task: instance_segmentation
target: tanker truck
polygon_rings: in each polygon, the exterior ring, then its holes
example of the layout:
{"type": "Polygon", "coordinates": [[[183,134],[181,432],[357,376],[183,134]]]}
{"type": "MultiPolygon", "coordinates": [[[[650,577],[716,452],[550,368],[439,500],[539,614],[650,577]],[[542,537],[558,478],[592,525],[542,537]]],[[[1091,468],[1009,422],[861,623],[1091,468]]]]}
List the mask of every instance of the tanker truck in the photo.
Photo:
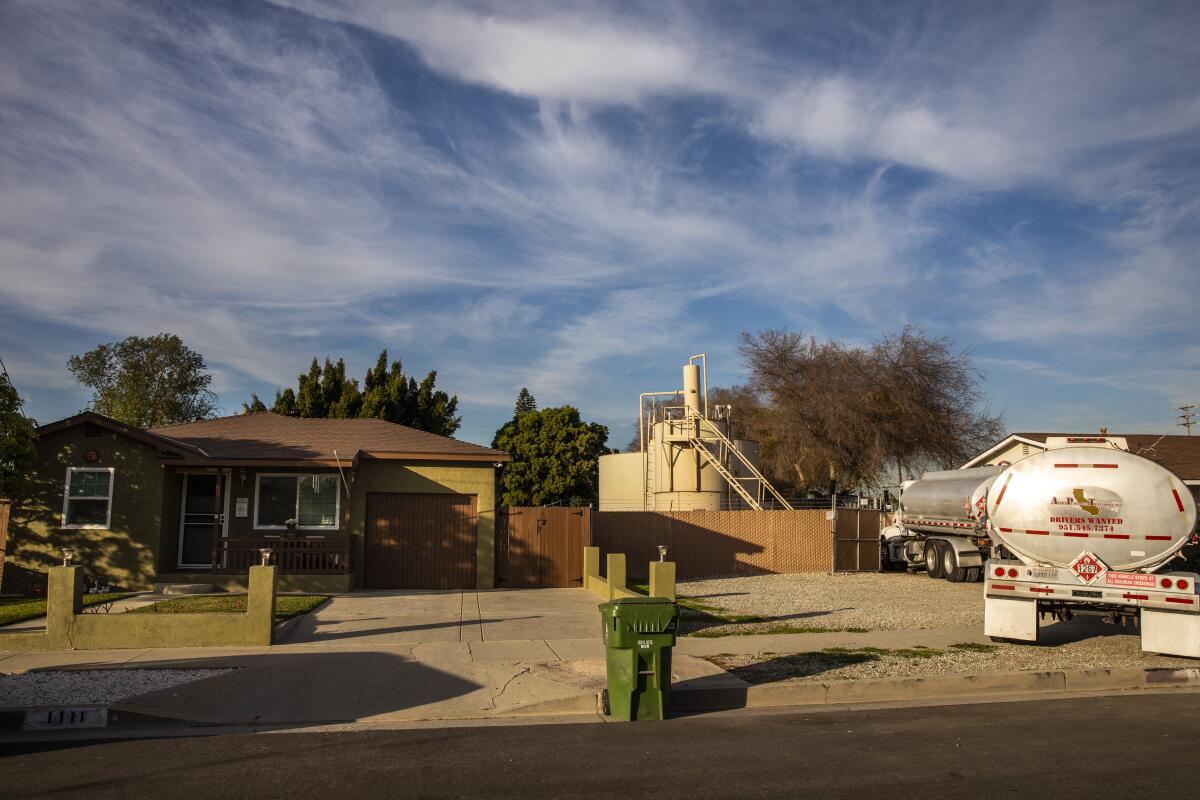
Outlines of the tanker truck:
{"type": "Polygon", "coordinates": [[[1173,472],[1150,460],[1105,443],[1072,446],[1069,440],[1005,466],[928,473],[903,490],[897,524],[884,532],[884,554],[909,565],[924,563],[930,575],[956,581],[984,579],[985,634],[996,640],[1037,642],[1042,618],[1065,621],[1079,615],[1097,615],[1115,623],[1138,622],[1144,651],[1200,658],[1200,575],[1170,569],[1170,562],[1193,536],[1197,519],[1196,504],[1184,483],[1173,472]]]}

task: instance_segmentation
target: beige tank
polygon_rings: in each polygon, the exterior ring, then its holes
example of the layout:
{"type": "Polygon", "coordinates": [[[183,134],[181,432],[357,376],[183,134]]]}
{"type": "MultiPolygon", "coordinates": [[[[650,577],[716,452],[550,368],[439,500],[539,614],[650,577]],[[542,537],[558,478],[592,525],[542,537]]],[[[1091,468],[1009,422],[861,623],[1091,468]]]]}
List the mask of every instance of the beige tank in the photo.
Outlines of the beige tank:
{"type": "Polygon", "coordinates": [[[683,389],[671,392],[646,392],[640,397],[639,421],[648,425],[644,442],[645,452],[625,453],[601,456],[599,467],[599,505],[601,510],[717,510],[759,507],[764,491],[771,491],[784,508],[790,507],[758,473],[758,443],[747,440],[729,440],[729,420],[721,417],[720,409],[710,418],[706,396],[707,386],[706,368],[694,362],[698,359],[707,364],[702,354],[692,358],[682,369],[683,389]],[[673,400],[655,406],[650,416],[643,415],[645,397],[673,397],[673,400]],[[721,470],[737,482],[732,486],[721,470]],[[713,459],[720,460],[722,467],[714,466],[713,459]]]}

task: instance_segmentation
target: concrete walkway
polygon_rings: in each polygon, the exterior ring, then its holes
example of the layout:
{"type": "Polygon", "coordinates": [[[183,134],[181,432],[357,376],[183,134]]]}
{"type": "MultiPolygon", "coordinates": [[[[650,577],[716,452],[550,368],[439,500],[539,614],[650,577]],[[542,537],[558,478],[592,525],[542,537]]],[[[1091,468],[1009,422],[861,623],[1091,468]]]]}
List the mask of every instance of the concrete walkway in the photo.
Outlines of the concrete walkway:
{"type": "Polygon", "coordinates": [[[448,643],[455,642],[468,643],[598,637],[600,628],[597,599],[589,593],[576,589],[543,589],[539,590],[358,592],[335,597],[316,611],[303,618],[285,637],[284,643],[318,645],[397,645],[431,642],[448,643]]]}

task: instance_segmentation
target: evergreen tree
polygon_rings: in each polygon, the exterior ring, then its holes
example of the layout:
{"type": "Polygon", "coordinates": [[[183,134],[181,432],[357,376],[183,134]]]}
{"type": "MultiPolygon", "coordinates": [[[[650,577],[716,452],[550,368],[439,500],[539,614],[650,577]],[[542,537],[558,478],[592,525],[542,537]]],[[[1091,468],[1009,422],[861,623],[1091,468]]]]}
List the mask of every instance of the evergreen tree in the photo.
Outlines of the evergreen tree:
{"type": "Polygon", "coordinates": [[[529,392],[527,388],[523,387],[520,391],[514,409],[514,418],[520,414],[537,410],[537,405],[534,396],[529,392]]]}
{"type": "Polygon", "coordinates": [[[290,387],[281,391],[277,390],[276,394],[271,410],[274,413],[286,416],[299,416],[296,395],[290,387]]]}
{"type": "MultiPolygon", "coordinates": [[[[327,357],[323,365],[314,357],[307,374],[298,375],[296,392],[289,388],[277,391],[271,411],[280,414],[305,417],[356,418],[377,418],[450,437],[460,426],[461,418],[456,415],[458,398],[436,388],[436,371],[432,371],[420,382],[405,375],[400,360],[389,363],[385,349],[380,354],[375,366],[367,371],[360,391],[358,381],[347,378],[343,359],[333,362],[327,357]]],[[[251,401],[242,405],[245,410],[265,410],[265,405],[253,394],[251,401]]]]}
{"type": "Polygon", "coordinates": [[[243,414],[255,413],[260,412],[264,412],[268,410],[267,406],[263,402],[256,393],[252,393],[250,401],[242,403],[243,414]]]}

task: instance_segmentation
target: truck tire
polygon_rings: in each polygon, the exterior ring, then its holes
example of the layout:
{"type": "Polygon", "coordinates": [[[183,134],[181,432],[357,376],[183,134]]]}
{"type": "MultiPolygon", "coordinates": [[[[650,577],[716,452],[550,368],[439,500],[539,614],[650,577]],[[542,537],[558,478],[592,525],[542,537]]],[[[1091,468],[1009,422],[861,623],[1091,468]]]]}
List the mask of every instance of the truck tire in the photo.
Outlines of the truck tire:
{"type": "Polygon", "coordinates": [[[925,542],[924,559],[928,577],[936,579],[943,577],[942,566],[942,549],[939,542],[931,540],[925,542]]]}
{"type": "Polygon", "coordinates": [[[947,546],[943,548],[942,559],[942,571],[945,578],[950,582],[963,582],[966,578],[966,569],[959,565],[956,550],[951,546],[947,546]]]}
{"type": "Polygon", "coordinates": [[[977,566],[966,568],[966,575],[964,582],[972,583],[979,582],[982,578],[982,567],[977,566]]]}

